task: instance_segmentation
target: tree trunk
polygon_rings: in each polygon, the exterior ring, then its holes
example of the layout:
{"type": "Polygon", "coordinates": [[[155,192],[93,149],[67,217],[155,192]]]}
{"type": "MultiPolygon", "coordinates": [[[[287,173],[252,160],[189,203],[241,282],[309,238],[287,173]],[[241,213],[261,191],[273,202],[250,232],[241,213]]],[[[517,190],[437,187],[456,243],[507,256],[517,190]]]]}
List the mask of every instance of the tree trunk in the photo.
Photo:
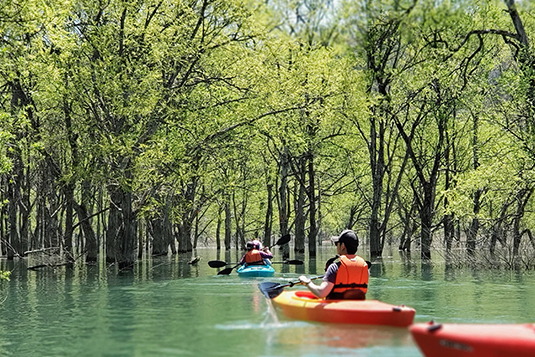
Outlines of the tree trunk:
{"type": "Polygon", "coordinates": [[[513,221],[513,256],[516,257],[518,256],[521,238],[520,226],[520,222],[525,212],[525,208],[533,192],[533,188],[523,188],[517,195],[517,201],[516,199],[517,207],[516,212],[513,221]]]}
{"type": "Polygon", "coordinates": [[[513,202],[513,200],[509,200],[503,204],[498,218],[491,228],[491,240],[489,249],[491,256],[494,256],[495,250],[496,245],[497,241],[500,241],[502,245],[505,245],[506,239],[504,232],[503,225],[505,221],[508,209],[513,202]]]}
{"type": "Polygon", "coordinates": [[[381,240],[380,222],[379,220],[383,188],[384,171],[385,167],[384,160],[384,129],[382,121],[378,119],[379,131],[376,130],[376,120],[372,119],[370,127],[369,154],[370,154],[370,165],[372,172],[372,201],[370,217],[370,224],[369,228],[370,236],[370,255],[372,259],[382,256],[382,252],[383,248],[381,240]]]}
{"type": "MultiPolygon", "coordinates": [[[[448,255],[451,252],[452,244],[455,232],[455,229],[453,221],[454,219],[453,214],[445,214],[443,218],[444,235],[444,239],[446,246],[446,251],[448,255]]],[[[450,150],[448,144],[445,150],[445,164],[446,168],[445,173],[445,191],[447,192],[451,189],[450,158],[450,150]]],[[[447,212],[449,209],[448,204],[448,200],[447,195],[444,199],[444,207],[447,212]]]]}
{"type": "Polygon", "coordinates": [[[228,201],[228,196],[224,204],[225,220],[225,236],[224,241],[225,239],[225,250],[228,250],[227,251],[231,249],[231,218],[232,220],[231,213],[230,204],[228,201]]]}
{"type": "Polygon", "coordinates": [[[124,227],[122,230],[122,234],[119,235],[118,259],[119,267],[121,269],[132,269],[135,262],[135,250],[137,243],[137,231],[136,218],[132,208],[132,193],[127,191],[122,193],[124,197],[123,199],[121,208],[122,212],[122,223],[124,227]]]}
{"type": "Polygon", "coordinates": [[[267,186],[267,205],[265,217],[263,246],[271,246],[271,240],[273,220],[272,221],[273,211],[273,184],[269,183],[267,186]]]}
{"type": "Polygon", "coordinates": [[[80,205],[75,205],[76,210],[81,227],[85,238],[86,258],[86,262],[96,262],[98,258],[98,251],[97,240],[91,222],[91,218],[88,213],[84,199],[80,205]]]}
{"type": "Polygon", "coordinates": [[[99,248],[97,238],[94,230],[92,224],[91,212],[90,211],[92,196],[90,182],[85,179],[82,183],[82,195],[81,204],[75,206],[77,211],[78,219],[79,223],[81,224],[85,239],[86,257],[86,262],[96,262],[99,254],[99,248]]]}
{"type": "Polygon", "coordinates": [[[219,251],[221,248],[220,232],[221,230],[221,219],[222,209],[220,205],[219,205],[218,209],[217,222],[215,235],[216,243],[216,249],[219,251]]]}
{"type": "MultiPolygon", "coordinates": [[[[476,241],[480,225],[478,216],[480,209],[481,204],[480,199],[482,193],[482,189],[478,189],[474,194],[473,201],[473,209],[474,217],[471,222],[469,228],[467,236],[467,253],[470,255],[474,255],[476,247],[476,241]]],[[[473,156],[473,169],[476,170],[480,166],[479,162],[478,145],[478,133],[479,121],[477,116],[473,116],[472,154],[473,156]]]]}
{"type": "MultiPolygon", "coordinates": [[[[118,263],[119,269],[132,269],[135,262],[135,247],[137,243],[136,224],[136,218],[132,208],[132,196],[130,192],[126,191],[118,185],[109,186],[110,205],[107,234],[107,245],[106,260],[109,262],[114,262],[118,263]]],[[[127,171],[126,176],[130,176],[127,171]]]]}
{"type": "Polygon", "coordinates": [[[483,190],[478,189],[474,194],[473,200],[474,204],[473,209],[474,217],[471,222],[467,234],[467,239],[466,243],[467,253],[474,256],[476,248],[476,241],[480,226],[480,222],[478,216],[480,209],[480,196],[483,190]]]}
{"type": "Polygon", "coordinates": [[[421,259],[427,260],[431,259],[431,249],[430,251],[432,240],[432,226],[434,203],[435,183],[428,183],[423,186],[424,196],[422,207],[420,208],[421,230],[421,259]]]}
{"type": "Polygon", "coordinates": [[[309,257],[316,257],[316,244],[318,233],[316,222],[316,205],[315,182],[314,154],[309,153],[308,158],[308,175],[309,183],[308,188],[309,210],[309,234],[308,239],[309,257]]]}
{"type": "Polygon", "coordinates": [[[73,248],[72,239],[73,241],[73,226],[74,204],[74,188],[73,184],[67,184],[65,188],[65,192],[64,194],[66,206],[65,207],[65,223],[64,244],[64,248],[66,255],[66,259],[70,261],[74,261],[73,248]]]}
{"type": "Polygon", "coordinates": [[[7,260],[13,260],[15,255],[17,253],[16,248],[19,244],[18,245],[19,240],[17,220],[17,211],[18,195],[19,189],[17,180],[10,180],[8,186],[8,192],[7,196],[8,204],[8,220],[9,240],[7,246],[7,260]]]}
{"type": "Polygon", "coordinates": [[[167,235],[172,235],[172,231],[167,227],[165,216],[164,218],[165,213],[161,213],[162,216],[151,219],[147,222],[150,234],[152,238],[152,256],[166,256],[168,253],[168,240],[167,235]]]}
{"type": "Polygon", "coordinates": [[[306,177],[306,173],[305,158],[301,156],[295,174],[299,179],[295,181],[296,191],[294,195],[295,203],[295,238],[294,251],[297,253],[305,253],[305,227],[306,219],[304,210],[306,190],[305,183],[306,177]]]}
{"type": "MultiPolygon", "coordinates": [[[[283,236],[289,234],[288,225],[288,219],[287,192],[288,186],[287,179],[288,181],[289,158],[288,149],[286,146],[281,153],[279,164],[280,166],[280,175],[279,198],[279,218],[280,234],[283,236]]],[[[289,249],[287,244],[282,247],[283,259],[289,258],[289,249]]]]}

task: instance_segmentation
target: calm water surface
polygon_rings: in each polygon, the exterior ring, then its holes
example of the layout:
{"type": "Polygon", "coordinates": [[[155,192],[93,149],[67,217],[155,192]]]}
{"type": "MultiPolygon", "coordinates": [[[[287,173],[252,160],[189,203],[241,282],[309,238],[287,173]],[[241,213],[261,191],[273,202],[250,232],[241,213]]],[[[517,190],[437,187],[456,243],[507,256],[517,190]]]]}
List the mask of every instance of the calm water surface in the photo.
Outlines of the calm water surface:
{"type": "MultiPolygon", "coordinates": [[[[102,266],[32,270],[25,269],[30,262],[2,262],[2,269],[12,270],[11,282],[0,282],[0,356],[397,356],[421,356],[407,329],[366,327],[312,323],[285,319],[274,314],[267,301],[256,286],[261,281],[287,282],[295,280],[300,274],[319,275],[323,273],[323,264],[334,253],[331,246],[321,249],[318,259],[301,266],[276,265],[277,274],[269,278],[239,278],[235,272],[228,276],[217,276],[218,269],[208,268],[207,261],[217,259],[235,262],[239,257],[235,251],[218,257],[213,249],[200,249],[194,253],[202,258],[198,266],[189,266],[190,255],[143,260],[133,272],[123,273],[102,266]]],[[[416,309],[416,322],[521,323],[535,322],[535,273],[528,272],[476,270],[468,268],[451,270],[438,262],[426,266],[417,261],[409,262],[395,252],[372,266],[368,298],[395,304],[405,304],[416,309]]]]}

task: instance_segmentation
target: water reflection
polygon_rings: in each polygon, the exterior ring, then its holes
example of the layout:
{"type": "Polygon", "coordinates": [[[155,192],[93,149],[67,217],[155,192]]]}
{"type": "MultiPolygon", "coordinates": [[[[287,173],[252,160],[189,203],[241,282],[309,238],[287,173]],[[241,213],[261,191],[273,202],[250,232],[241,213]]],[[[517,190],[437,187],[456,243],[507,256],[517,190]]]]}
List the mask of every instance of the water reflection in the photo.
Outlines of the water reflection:
{"type": "MultiPolygon", "coordinates": [[[[295,273],[301,275],[307,274],[306,273],[306,265],[304,264],[302,265],[295,265],[295,273]]],[[[304,253],[295,253],[295,259],[298,260],[305,262],[306,258],[304,253]]],[[[315,266],[316,262],[315,263],[315,258],[311,258],[309,263],[309,267],[314,267],[314,271],[315,270],[315,266]]],[[[315,274],[312,272],[310,272],[310,274],[315,274]]]]}
{"type": "MultiPolygon", "coordinates": [[[[0,356],[34,356],[38,350],[42,356],[93,355],[212,355],[216,352],[222,355],[303,356],[363,355],[386,356],[420,356],[405,330],[312,323],[274,318],[265,298],[258,290],[257,284],[264,281],[287,282],[302,274],[313,276],[324,274],[324,263],[333,256],[333,247],[328,245],[319,248],[317,258],[309,259],[306,254],[297,254],[290,259],[304,260],[304,265],[277,264],[275,276],[267,278],[240,278],[235,271],[227,276],[216,275],[220,269],[209,268],[207,261],[216,259],[235,264],[243,252],[234,250],[225,252],[199,248],[193,254],[202,257],[197,265],[188,264],[192,254],[182,254],[164,257],[146,257],[130,272],[119,272],[116,267],[102,264],[28,270],[26,261],[0,261],[2,269],[12,271],[11,281],[0,283],[0,356]]],[[[424,262],[396,252],[373,263],[368,297],[394,304],[405,304],[416,309],[416,321],[499,323],[533,322],[535,314],[535,272],[479,269],[474,266],[463,268],[438,260],[424,262]]]]}
{"type": "Polygon", "coordinates": [[[272,330],[270,339],[280,345],[288,347],[294,346],[294,348],[306,344],[308,349],[331,347],[337,349],[345,349],[352,350],[375,346],[394,346],[411,345],[412,343],[408,329],[368,326],[357,326],[342,324],[323,324],[301,323],[299,324],[285,321],[286,326],[272,330]]]}

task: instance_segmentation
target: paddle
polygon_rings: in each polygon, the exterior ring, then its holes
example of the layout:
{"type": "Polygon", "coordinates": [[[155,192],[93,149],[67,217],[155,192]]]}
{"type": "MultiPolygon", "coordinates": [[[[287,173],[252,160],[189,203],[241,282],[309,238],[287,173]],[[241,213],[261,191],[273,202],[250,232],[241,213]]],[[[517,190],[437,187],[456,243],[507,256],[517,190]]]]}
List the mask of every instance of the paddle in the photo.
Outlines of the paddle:
{"type": "Polygon", "coordinates": [[[243,265],[239,263],[230,268],[226,268],[218,272],[218,275],[229,275],[233,270],[241,265],[243,265]]]}
{"type": "Polygon", "coordinates": [[[298,265],[303,265],[304,263],[303,261],[299,260],[285,260],[287,261],[277,262],[271,262],[271,264],[281,264],[298,265]]]}
{"type": "MultiPolygon", "coordinates": [[[[273,246],[286,244],[290,241],[291,237],[288,233],[277,240],[274,245],[268,247],[268,249],[272,248],[273,246]]],[[[240,263],[239,263],[234,266],[229,268],[226,268],[218,272],[218,275],[229,275],[233,270],[241,265],[240,263]]]]}
{"type": "Polygon", "coordinates": [[[219,268],[232,264],[223,261],[217,260],[213,260],[208,262],[208,265],[213,268],[219,268]]]}
{"type": "MultiPolygon", "coordinates": [[[[208,265],[213,268],[219,268],[223,267],[227,265],[235,264],[237,263],[227,263],[223,261],[218,260],[208,261],[208,265]]],[[[288,261],[276,262],[271,262],[271,264],[280,264],[299,265],[303,265],[304,263],[303,261],[299,260],[286,260],[288,261]]]]}
{"type": "Polygon", "coordinates": [[[286,234],[277,240],[274,245],[269,246],[268,249],[270,249],[273,247],[279,245],[277,246],[283,245],[289,243],[289,242],[291,238],[290,234],[286,234]]]}
{"type": "MultiPolygon", "coordinates": [[[[271,282],[264,282],[258,284],[259,289],[267,298],[272,299],[276,297],[281,294],[285,287],[292,287],[295,285],[304,284],[299,280],[295,282],[290,282],[286,284],[282,284],[271,282]]],[[[319,279],[323,277],[323,276],[318,276],[310,278],[312,280],[319,279]]]]}

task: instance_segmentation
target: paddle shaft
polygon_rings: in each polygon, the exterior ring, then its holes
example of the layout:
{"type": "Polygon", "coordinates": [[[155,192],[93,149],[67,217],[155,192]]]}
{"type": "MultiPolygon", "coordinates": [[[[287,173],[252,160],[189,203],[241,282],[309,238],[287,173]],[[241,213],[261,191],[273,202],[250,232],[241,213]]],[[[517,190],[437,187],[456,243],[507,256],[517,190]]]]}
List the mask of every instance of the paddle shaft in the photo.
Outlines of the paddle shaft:
{"type": "MultiPolygon", "coordinates": [[[[290,283],[278,286],[277,289],[287,287],[291,287],[295,285],[300,285],[304,284],[299,280],[295,282],[290,282],[290,283]]],[[[314,280],[323,278],[325,276],[323,275],[320,276],[312,277],[311,276],[310,280],[314,280]]]]}
{"type": "MultiPolygon", "coordinates": [[[[263,295],[270,299],[272,299],[276,297],[281,294],[285,287],[292,286],[299,284],[304,284],[300,281],[296,281],[298,282],[292,282],[283,285],[271,282],[265,282],[258,284],[258,286],[263,295]]],[[[322,276],[318,276],[310,278],[311,280],[318,279],[323,277],[323,274],[322,276]]]]}

